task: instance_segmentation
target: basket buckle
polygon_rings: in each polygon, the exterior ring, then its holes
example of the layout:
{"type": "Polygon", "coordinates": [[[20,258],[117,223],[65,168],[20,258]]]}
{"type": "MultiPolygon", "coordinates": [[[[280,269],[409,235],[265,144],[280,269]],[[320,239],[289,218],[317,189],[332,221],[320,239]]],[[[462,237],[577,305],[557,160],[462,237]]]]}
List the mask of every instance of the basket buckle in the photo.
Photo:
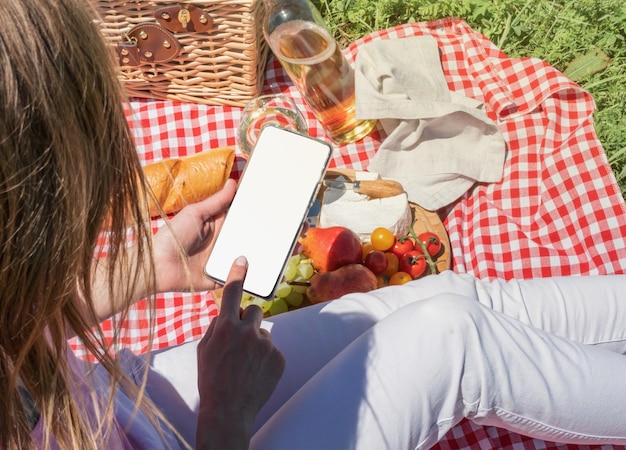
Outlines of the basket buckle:
{"type": "Polygon", "coordinates": [[[171,33],[161,26],[157,24],[145,23],[136,26],[123,35],[124,41],[117,43],[117,49],[120,65],[123,66],[136,67],[143,63],[165,63],[179,56],[182,49],[181,45],[178,41],[171,33]]]}
{"type": "Polygon", "coordinates": [[[213,20],[207,11],[192,5],[187,4],[183,5],[175,5],[158,9],[154,14],[156,21],[172,33],[185,32],[209,32],[213,26],[213,20]]]}
{"type": "Polygon", "coordinates": [[[118,42],[116,46],[116,50],[119,60],[120,66],[136,67],[140,64],[140,60],[139,55],[137,48],[137,44],[136,40],[129,37],[127,33],[124,33],[122,42],[118,42]]]}

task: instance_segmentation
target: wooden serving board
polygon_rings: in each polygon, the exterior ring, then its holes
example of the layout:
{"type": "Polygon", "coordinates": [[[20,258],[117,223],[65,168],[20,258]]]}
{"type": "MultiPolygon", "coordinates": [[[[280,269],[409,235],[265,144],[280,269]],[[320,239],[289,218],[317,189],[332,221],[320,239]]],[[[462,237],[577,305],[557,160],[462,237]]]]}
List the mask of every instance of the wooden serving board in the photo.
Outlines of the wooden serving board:
{"type": "MultiPolygon", "coordinates": [[[[451,268],[451,258],[449,237],[441,220],[436,212],[427,210],[414,203],[409,203],[413,216],[413,228],[416,234],[419,234],[428,231],[433,232],[438,235],[442,243],[443,248],[440,255],[436,258],[436,265],[439,271],[447,270],[451,268]]],[[[356,172],[352,169],[339,169],[334,168],[326,170],[326,178],[334,178],[343,177],[348,181],[352,182],[356,181],[356,172]]],[[[323,197],[323,188],[318,196],[321,200],[323,197]]]]}

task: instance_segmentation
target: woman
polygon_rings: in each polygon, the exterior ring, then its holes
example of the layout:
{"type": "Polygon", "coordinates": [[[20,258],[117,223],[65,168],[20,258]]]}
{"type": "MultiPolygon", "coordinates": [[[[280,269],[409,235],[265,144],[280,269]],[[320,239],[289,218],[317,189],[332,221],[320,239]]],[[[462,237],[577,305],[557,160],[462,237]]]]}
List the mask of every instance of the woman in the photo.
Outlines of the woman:
{"type": "MultiPolygon", "coordinates": [[[[5,411],[0,417],[0,449],[50,448],[81,449],[140,447],[146,433],[161,438],[160,447],[145,442],[143,448],[176,448],[181,441],[144,392],[142,378],[135,384],[108,352],[109,344],[100,339],[99,321],[120,311],[120,324],[131,303],[161,291],[215,288],[200,271],[221,222],[220,217],[234,195],[234,182],[228,183],[219,195],[188,208],[152,240],[145,204],[144,181],[122,106],[122,97],[109,50],[104,44],[84,0],[3,0],[0,4],[0,200],[0,375],[0,400],[5,411]],[[66,340],[76,334],[99,361],[99,369],[92,375],[72,355],[66,340]],[[93,256],[102,232],[107,231],[107,257],[96,261],[93,256]],[[122,422],[126,420],[142,424],[135,435],[122,422]],[[122,394],[127,399],[131,409],[119,407],[122,394]],[[132,420],[136,404],[142,411],[140,419],[132,420]]],[[[225,330],[217,326],[204,346],[217,358],[225,347],[236,354],[241,347],[258,348],[249,359],[228,360],[235,366],[265,361],[270,369],[263,381],[246,379],[247,371],[203,368],[203,377],[220,385],[231,383],[239,388],[233,393],[216,389],[202,401],[209,412],[200,411],[214,441],[245,437],[251,427],[250,420],[241,416],[232,421],[228,409],[241,410],[243,400],[250,414],[265,401],[282,370],[282,357],[258,327],[262,314],[254,307],[225,330]]],[[[246,263],[234,267],[235,278],[242,279],[246,263]]],[[[239,284],[231,288],[237,297],[239,284]]]]}
{"type": "Polygon", "coordinates": [[[263,321],[259,307],[239,309],[246,260],[235,260],[224,293],[221,310],[202,340],[141,357],[122,353],[114,359],[100,337],[98,322],[118,312],[122,320],[132,302],[167,290],[215,288],[201,270],[235,189],[233,181],[211,199],[187,207],[152,238],[145,212],[145,186],[120,101],[121,97],[109,56],[81,0],[1,0],[0,5],[0,168],[0,321],[0,399],[6,411],[0,418],[0,448],[105,448],[298,449],[398,449],[430,447],[463,417],[544,439],[585,444],[626,444],[623,404],[626,400],[626,329],[624,325],[623,276],[559,278],[520,282],[485,282],[449,272],[400,286],[349,296],[263,321]],[[100,362],[95,367],[76,361],[67,345],[68,337],[77,335],[100,362]],[[105,230],[107,257],[96,260],[92,257],[105,230]]]}

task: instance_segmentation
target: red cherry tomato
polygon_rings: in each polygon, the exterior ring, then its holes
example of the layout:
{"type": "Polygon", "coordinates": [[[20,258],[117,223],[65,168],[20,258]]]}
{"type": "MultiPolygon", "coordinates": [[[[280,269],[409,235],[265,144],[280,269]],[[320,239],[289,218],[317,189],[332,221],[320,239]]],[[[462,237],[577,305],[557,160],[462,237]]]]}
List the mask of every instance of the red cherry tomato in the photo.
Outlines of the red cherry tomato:
{"type": "Polygon", "coordinates": [[[426,249],[427,253],[432,257],[438,256],[441,250],[442,246],[441,240],[435,233],[431,232],[423,232],[418,237],[419,241],[423,244],[426,249]]]}
{"type": "Polygon", "coordinates": [[[384,252],[377,250],[371,250],[366,256],[364,261],[364,265],[369,269],[376,275],[382,274],[387,268],[387,258],[384,252]]]}
{"type": "Polygon", "coordinates": [[[426,259],[424,255],[421,251],[414,250],[408,252],[404,254],[400,260],[399,267],[400,271],[406,272],[414,279],[418,278],[424,274],[426,270],[427,266],[426,259]]]}
{"type": "Polygon", "coordinates": [[[401,258],[403,254],[407,253],[407,252],[415,249],[413,241],[407,236],[397,236],[394,241],[393,245],[389,251],[395,254],[399,258],[401,258]]]}

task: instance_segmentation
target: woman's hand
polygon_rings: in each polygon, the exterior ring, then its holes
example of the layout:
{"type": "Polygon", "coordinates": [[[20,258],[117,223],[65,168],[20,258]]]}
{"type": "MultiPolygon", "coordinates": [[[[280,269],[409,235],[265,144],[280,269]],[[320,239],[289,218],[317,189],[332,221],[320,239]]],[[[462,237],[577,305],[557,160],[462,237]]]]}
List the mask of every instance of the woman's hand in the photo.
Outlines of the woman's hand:
{"type": "MultiPolygon", "coordinates": [[[[201,202],[188,205],[180,211],[169,221],[170,225],[161,227],[154,237],[154,250],[156,270],[157,292],[186,291],[192,290],[199,291],[212,290],[220,286],[204,275],[203,268],[214,245],[215,239],[223,223],[225,214],[234,196],[236,189],[236,181],[229,179],[222,190],[201,202]],[[189,270],[185,270],[185,264],[189,270]]],[[[294,254],[301,252],[301,244],[297,243],[294,249],[294,254]]],[[[305,221],[301,233],[305,234],[309,226],[305,221]]]]}
{"type": "Polygon", "coordinates": [[[185,291],[193,290],[198,291],[215,289],[218,285],[203,274],[203,268],[213,247],[217,235],[223,223],[225,213],[231,202],[236,190],[236,181],[229,179],[222,190],[203,201],[186,206],[171,219],[168,225],[163,226],[156,234],[154,238],[154,251],[156,270],[157,292],[185,291]]]}
{"type": "Polygon", "coordinates": [[[200,403],[196,443],[198,449],[247,449],[249,444],[256,415],[274,390],[284,370],[285,362],[282,353],[273,345],[269,332],[259,328],[264,314],[255,304],[242,311],[240,307],[243,282],[247,269],[247,261],[241,256],[234,262],[225,286],[221,308],[219,315],[213,319],[205,335],[198,346],[198,384],[200,403]]]}
{"type": "MultiPolygon", "coordinates": [[[[236,181],[229,179],[221,191],[201,202],[189,205],[182,210],[157,232],[153,241],[154,249],[156,286],[157,292],[186,291],[191,289],[208,290],[216,288],[216,284],[203,275],[203,267],[213,246],[215,239],[223,223],[225,212],[233,199],[236,189],[236,181]]],[[[109,273],[108,258],[102,258],[94,268],[94,281],[92,289],[96,310],[99,320],[103,320],[120,311],[124,305],[114,301],[122,296],[123,292],[111,292],[108,280],[109,273]]],[[[147,283],[140,281],[132,295],[135,302],[149,295],[147,283]]],[[[131,273],[138,268],[131,263],[127,269],[131,273]]]]}

